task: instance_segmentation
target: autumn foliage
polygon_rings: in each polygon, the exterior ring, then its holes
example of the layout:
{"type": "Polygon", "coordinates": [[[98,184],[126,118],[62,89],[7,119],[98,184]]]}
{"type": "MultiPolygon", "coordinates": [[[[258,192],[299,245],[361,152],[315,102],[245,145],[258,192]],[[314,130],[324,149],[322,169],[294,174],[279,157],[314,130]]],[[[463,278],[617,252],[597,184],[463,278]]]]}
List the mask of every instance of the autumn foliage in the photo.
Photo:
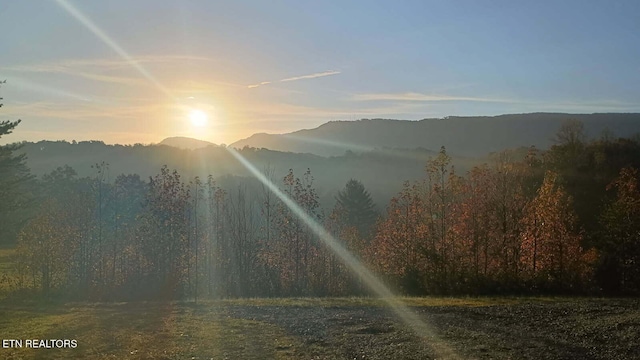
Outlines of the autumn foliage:
{"type": "MultiPolygon", "coordinates": [[[[310,169],[298,174],[292,169],[279,178],[268,169],[263,172],[303,213],[331,233],[353,256],[403,294],[594,293],[634,294],[640,292],[640,176],[636,162],[640,144],[630,140],[599,140],[585,145],[581,136],[565,136],[544,154],[534,148],[493,154],[491,161],[463,173],[457,172],[444,148],[426,164],[423,178],[403,182],[397,195],[377,208],[363,182],[352,178],[337,194],[333,206],[323,207],[310,169]]],[[[79,178],[70,167],[59,168],[37,181],[38,209],[19,234],[18,288],[49,298],[57,296],[105,300],[128,299],[187,299],[261,296],[331,296],[364,295],[369,293],[361,278],[339,259],[289,205],[261,183],[257,186],[242,178],[183,179],[178,172],[163,167],[157,175],[145,181],[136,175],[119,175],[110,183],[108,163],[95,164],[95,177],[79,178]]]]}
{"type": "Polygon", "coordinates": [[[406,183],[399,195],[391,200],[385,219],[380,222],[370,253],[370,261],[383,273],[391,277],[408,292],[429,293],[457,293],[507,291],[530,292],[542,289],[564,291],[584,288],[594,254],[581,248],[582,232],[577,226],[571,200],[557,180],[558,174],[547,172],[540,187],[532,199],[527,196],[525,185],[531,170],[524,163],[508,162],[504,154],[492,169],[486,165],[473,168],[465,178],[456,176],[452,168],[448,168],[446,153],[442,150],[440,156],[429,163],[425,180],[414,184],[406,183]]]}

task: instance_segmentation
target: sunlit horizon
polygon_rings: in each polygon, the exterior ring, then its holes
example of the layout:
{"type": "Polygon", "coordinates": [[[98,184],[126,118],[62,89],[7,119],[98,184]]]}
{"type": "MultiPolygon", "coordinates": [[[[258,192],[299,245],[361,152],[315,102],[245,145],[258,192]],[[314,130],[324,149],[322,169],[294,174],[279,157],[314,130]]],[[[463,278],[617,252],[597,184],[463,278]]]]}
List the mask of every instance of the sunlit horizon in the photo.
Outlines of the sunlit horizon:
{"type": "Polygon", "coordinates": [[[637,4],[583,6],[582,2],[568,2],[561,5],[529,4],[524,7],[491,8],[471,2],[452,4],[353,4],[349,6],[300,4],[213,4],[206,2],[126,2],[95,3],[61,0],[42,4],[43,11],[33,15],[31,2],[11,2],[0,11],[0,38],[6,49],[0,56],[0,79],[8,81],[0,87],[3,120],[23,120],[14,133],[0,142],[51,140],[98,140],[112,144],[157,143],[168,137],[183,136],[227,145],[257,133],[279,134],[317,127],[329,121],[374,118],[413,120],[451,116],[479,116],[539,112],[587,113],[606,112],[640,112],[636,47],[633,35],[640,30],[632,15],[637,13],[637,4]],[[184,109],[195,105],[211,119],[196,132],[185,118],[184,109]]]}
{"type": "Polygon", "coordinates": [[[479,2],[471,0],[406,2],[192,1],[142,0],[135,1],[25,0],[0,4],[0,299],[5,337],[0,353],[11,358],[49,354],[57,358],[407,358],[411,359],[629,357],[637,353],[640,285],[640,53],[638,44],[640,2],[479,2]]]}

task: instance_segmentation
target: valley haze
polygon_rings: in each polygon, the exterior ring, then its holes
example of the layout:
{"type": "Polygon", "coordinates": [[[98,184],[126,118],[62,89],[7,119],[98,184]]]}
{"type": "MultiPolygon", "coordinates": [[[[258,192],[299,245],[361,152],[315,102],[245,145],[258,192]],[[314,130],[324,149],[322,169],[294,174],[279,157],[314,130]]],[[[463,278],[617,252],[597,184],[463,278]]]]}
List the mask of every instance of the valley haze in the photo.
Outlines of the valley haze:
{"type": "MultiPolygon", "coordinates": [[[[476,165],[493,162],[491,154],[510,149],[514,151],[514,160],[524,156],[529,147],[534,146],[543,151],[553,144],[553,137],[565,121],[577,120],[583,123],[586,134],[593,139],[602,136],[629,137],[640,132],[640,113],[583,114],[533,113],[475,117],[449,117],[442,119],[426,119],[418,121],[379,119],[328,122],[314,129],[307,129],[284,134],[257,134],[227,146],[239,149],[259,170],[270,168],[276,182],[290,169],[300,173],[309,168],[314,176],[324,206],[331,207],[337,192],[350,178],[362,180],[371,192],[380,211],[383,211],[389,199],[397,193],[405,180],[417,180],[424,176],[424,168],[428,160],[436,156],[441,146],[445,146],[458,173],[462,175],[476,165]]],[[[137,173],[144,179],[155,175],[164,164],[188,177],[212,175],[216,177],[239,176],[254,184],[251,188],[259,188],[255,179],[221,146],[206,141],[182,137],[166,138],[157,145],[107,145],[100,141],[81,141],[76,144],[60,141],[25,142],[19,151],[27,156],[27,164],[35,175],[42,176],[64,165],[69,165],[82,177],[94,174],[92,166],[104,160],[108,164],[112,180],[119,174],[137,173]]]]}

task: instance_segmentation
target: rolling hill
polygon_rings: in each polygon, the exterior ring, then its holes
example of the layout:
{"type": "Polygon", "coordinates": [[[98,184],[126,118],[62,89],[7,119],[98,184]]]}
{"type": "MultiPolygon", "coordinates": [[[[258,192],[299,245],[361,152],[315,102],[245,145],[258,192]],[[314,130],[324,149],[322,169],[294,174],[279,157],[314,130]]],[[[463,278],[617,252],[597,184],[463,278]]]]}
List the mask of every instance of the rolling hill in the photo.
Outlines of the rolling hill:
{"type": "Polygon", "coordinates": [[[640,113],[576,114],[552,113],[532,113],[530,114],[515,114],[486,117],[449,117],[442,119],[427,119],[416,121],[377,119],[365,119],[357,121],[336,121],[326,123],[314,129],[301,130],[285,134],[270,134],[260,133],[234,143],[229,146],[240,148],[245,146],[300,153],[310,153],[323,156],[333,156],[343,154],[346,150],[357,151],[368,151],[377,148],[422,148],[437,150],[444,145],[450,153],[466,156],[479,156],[509,148],[528,147],[532,145],[542,149],[552,146],[552,138],[564,121],[571,119],[583,121],[588,136],[597,138],[606,128],[615,136],[627,137],[640,132],[640,113]]]}
{"type": "MultiPolygon", "coordinates": [[[[410,121],[376,119],[347,122],[331,122],[314,129],[279,135],[258,134],[230,145],[241,149],[240,153],[258,169],[271,168],[274,182],[279,184],[290,168],[300,175],[309,167],[324,204],[330,206],[336,193],[351,178],[361,180],[372,194],[379,206],[385,206],[389,198],[397,193],[405,180],[414,180],[424,176],[424,166],[437,152],[442,144],[446,146],[457,172],[463,174],[473,166],[490,160],[489,153],[507,149],[525,149],[531,144],[543,149],[552,144],[551,139],[566,118],[582,120],[589,135],[598,136],[606,127],[616,136],[627,136],[640,132],[640,114],[598,114],[586,115],[564,114],[524,114],[490,117],[467,117],[410,121]]],[[[143,179],[157,174],[163,165],[177,170],[187,179],[197,176],[205,177],[210,174],[215,177],[233,176],[250,177],[249,172],[223,147],[204,141],[187,138],[169,138],[156,145],[107,145],[100,141],[67,142],[55,141],[25,142],[19,152],[27,154],[27,164],[36,176],[41,176],[60,166],[69,165],[75,169],[80,177],[96,175],[92,166],[103,161],[109,164],[109,178],[111,182],[119,174],[138,173],[143,179]]]]}
{"type": "Polygon", "coordinates": [[[161,141],[158,145],[165,145],[183,149],[189,149],[193,150],[203,148],[210,146],[218,146],[215,144],[207,141],[186,137],[170,137],[161,141]]]}

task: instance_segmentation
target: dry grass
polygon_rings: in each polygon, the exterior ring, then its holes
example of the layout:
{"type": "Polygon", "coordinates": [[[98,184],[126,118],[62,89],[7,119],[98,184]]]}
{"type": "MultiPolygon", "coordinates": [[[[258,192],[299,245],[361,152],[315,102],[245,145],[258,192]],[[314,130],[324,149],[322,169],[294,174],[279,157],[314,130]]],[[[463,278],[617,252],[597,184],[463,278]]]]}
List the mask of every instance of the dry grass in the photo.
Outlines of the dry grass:
{"type": "Polygon", "coordinates": [[[16,265],[15,257],[16,257],[16,248],[0,248],[0,300],[6,298],[11,292],[15,290],[15,284],[17,280],[16,265]]]}
{"type": "MultiPolygon", "coordinates": [[[[383,299],[366,297],[311,298],[306,297],[301,298],[254,298],[208,301],[204,302],[208,304],[232,305],[263,306],[331,307],[342,306],[373,306],[386,307],[387,303],[383,299]]],[[[501,305],[509,305],[534,302],[538,303],[566,301],[573,301],[575,298],[565,297],[492,297],[488,296],[450,297],[434,296],[432,297],[402,297],[398,298],[407,306],[428,307],[456,306],[469,307],[475,307],[501,305]]]]}
{"type": "Polygon", "coordinates": [[[0,309],[0,327],[4,338],[21,339],[77,339],[78,347],[74,349],[0,349],[0,357],[4,359],[33,359],[46,357],[52,359],[82,358],[91,359],[165,359],[278,358],[282,359],[293,358],[293,350],[297,345],[294,339],[287,336],[277,326],[257,321],[233,318],[226,315],[223,309],[172,303],[138,303],[126,304],[70,305],[36,309],[0,309]]]}
{"type": "MultiPolygon", "coordinates": [[[[387,309],[380,300],[363,298],[256,299],[205,301],[198,304],[178,302],[98,303],[73,303],[53,305],[0,305],[0,332],[4,339],[77,339],[78,347],[74,349],[0,349],[0,359],[15,359],[241,359],[353,358],[380,359],[391,358],[424,359],[434,356],[429,346],[418,338],[387,309]]],[[[501,358],[545,358],[549,359],[574,358],[631,358],[640,351],[638,334],[640,313],[637,303],[630,299],[506,298],[402,298],[448,343],[464,357],[501,358]]]]}
{"type": "MultiPolygon", "coordinates": [[[[380,299],[361,297],[345,298],[265,298],[201,301],[197,304],[182,302],[94,303],[45,304],[36,302],[16,302],[0,301],[0,332],[3,339],[76,339],[79,346],[74,349],[54,349],[0,348],[0,359],[245,359],[352,358],[381,359],[392,358],[425,359],[433,356],[428,347],[386,309],[386,302],[380,299]]],[[[639,336],[640,312],[637,303],[631,300],[543,297],[401,297],[401,301],[434,326],[438,333],[464,356],[476,358],[546,358],[551,359],[588,357],[597,358],[640,358],[639,336]]],[[[14,277],[15,249],[0,249],[0,275],[8,279],[14,277]]],[[[10,281],[0,282],[0,300],[11,291],[10,281]]]]}

